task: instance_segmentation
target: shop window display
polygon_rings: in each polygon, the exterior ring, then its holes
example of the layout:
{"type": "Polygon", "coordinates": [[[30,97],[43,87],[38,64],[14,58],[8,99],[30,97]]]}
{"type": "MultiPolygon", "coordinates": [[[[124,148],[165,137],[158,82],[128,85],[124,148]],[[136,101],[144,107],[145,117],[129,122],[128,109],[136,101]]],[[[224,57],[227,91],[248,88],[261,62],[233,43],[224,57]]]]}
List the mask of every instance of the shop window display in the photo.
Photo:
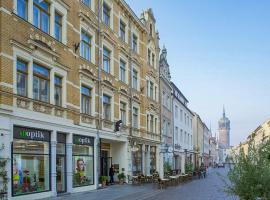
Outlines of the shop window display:
{"type": "Polygon", "coordinates": [[[94,183],[94,167],[93,146],[93,138],[86,137],[82,136],[78,136],[74,135],[73,138],[73,187],[78,187],[82,186],[93,185],[94,183]]]}
{"type": "Polygon", "coordinates": [[[49,142],[14,139],[13,146],[13,194],[14,196],[31,193],[49,191],[50,189],[50,171],[49,173],[50,165],[49,146],[49,142]]]}

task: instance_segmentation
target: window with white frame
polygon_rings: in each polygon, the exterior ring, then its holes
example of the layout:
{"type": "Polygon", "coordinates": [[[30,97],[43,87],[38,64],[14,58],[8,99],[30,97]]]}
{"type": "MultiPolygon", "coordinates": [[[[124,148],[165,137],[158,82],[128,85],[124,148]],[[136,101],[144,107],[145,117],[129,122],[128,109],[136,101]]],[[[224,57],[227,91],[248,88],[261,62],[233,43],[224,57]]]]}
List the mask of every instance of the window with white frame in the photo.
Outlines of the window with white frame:
{"type": "Polygon", "coordinates": [[[105,3],[103,3],[103,21],[105,25],[110,26],[110,14],[111,10],[109,6],[105,3]]]}
{"type": "Polygon", "coordinates": [[[121,19],[120,22],[120,36],[121,40],[125,42],[126,27],[126,25],[121,19]]]}
{"type": "Polygon", "coordinates": [[[183,143],[183,130],[181,128],[180,135],[180,142],[183,143]]]}
{"type": "Polygon", "coordinates": [[[139,118],[138,117],[139,113],[138,112],[138,108],[134,107],[133,108],[133,126],[134,128],[138,128],[138,122],[139,118]]]}
{"type": "Polygon", "coordinates": [[[57,75],[55,75],[54,80],[54,93],[55,93],[54,95],[55,105],[60,106],[62,106],[62,77],[61,77],[57,75]]]}
{"type": "Polygon", "coordinates": [[[105,47],[103,47],[103,70],[108,73],[110,73],[110,56],[111,52],[105,47]]]}
{"type": "Polygon", "coordinates": [[[152,65],[154,68],[155,64],[155,54],[152,53],[152,65]]]}
{"type": "Polygon", "coordinates": [[[107,95],[103,95],[103,119],[107,120],[111,120],[111,97],[107,95]]]}
{"type": "Polygon", "coordinates": [[[154,131],[154,115],[150,114],[150,132],[153,133],[154,131]]]}
{"type": "Polygon", "coordinates": [[[179,106],[175,105],[175,117],[177,120],[178,116],[178,107],[179,106]]]}
{"type": "Polygon", "coordinates": [[[186,125],[186,113],[184,113],[184,122],[186,125]]]}
{"type": "Polygon", "coordinates": [[[165,119],[163,119],[163,125],[162,123],[163,127],[162,126],[163,134],[166,135],[167,135],[167,127],[166,129],[167,124],[165,119]]]}
{"type": "Polygon", "coordinates": [[[18,59],[16,64],[17,72],[17,94],[23,96],[27,96],[27,94],[28,72],[27,62],[18,59]]]}
{"type": "Polygon", "coordinates": [[[67,12],[66,8],[62,6],[59,2],[50,0],[12,0],[14,1],[15,11],[18,16],[23,19],[31,23],[36,27],[42,31],[48,34],[49,34],[57,40],[61,42],[66,43],[66,18],[67,12]],[[55,31],[51,32],[51,27],[53,26],[55,31]],[[54,18],[51,18],[52,15],[54,15],[54,18]]]}
{"type": "Polygon", "coordinates": [[[166,107],[170,110],[170,97],[171,96],[167,95],[166,103],[166,107]]]}
{"type": "Polygon", "coordinates": [[[124,82],[125,84],[126,82],[126,64],[121,58],[120,61],[120,81],[124,82]]]}
{"type": "Polygon", "coordinates": [[[80,56],[89,61],[91,60],[91,37],[85,32],[87,31],[82,30],[81,33],[81,39],[80,52],[80,56]]]}
{"type": "Polygon", "coordinates": [[[61,42],[62,40],[62,15],[57,12],[55,12],[55,25],[54,29],[55,33],[55,38],[59,41],[61,42]]]}
{"type": "Polygon", "coordinates": [[[132,50],[135,52],[137,52],[138,44],[138,38],[134,33],[132,36],[132,50]]]}
{"type": "Polygon", "coordinates": [[[157,86],[155,86],[154,95],[155,100],[158,101],[157,94],[157,86]]]}
{"type": "Polygon", "coordinates": [[[29,19],[28,18],[28,0],[17,0],[17,15],[25,20],[29,19]]]}
{"type": "Polygon", "coordinates": [[[157,118],[155,118],[155,126],[154,124],[155,128],[155,133],[157,133],[158,127],[156,126],[158,126],[157,122],[157,118]]]}
{"type": "Polygon", "coordinates": [[[150,82],[150,89],[149,87],[150,97],[152,99],[154,99],[154,84],[151,80],[150,82]]]}
{"type": "Polygon", "coordinates": [[[183,110],[181,108],[180,113],[180,119],[182,123],[183,120],[183,110]]]}
{"type": "Polygon", "coordinates": [[[178,132],[178,127],[175,127],[175,143],[178,144],[179,143],[178,132]]]}
{"type": "Polygon", "coordinates": [[[165,98],[166,94],[164,90],[162,93],[162,102],[163,106],[166,106],[166,102],[165,98]]]}
{"type": "Polygon", "coordinates": [[[138,90],[138,73],[136,69],[134,68],[133,67],[132,80],[132,87],[137,90],[138,90]]]}
{"type": "Polygon", "coordinates": [[[50,27],[50,4],[45,0],[42,1],[38,0],[33,0],[33,22],[34,26],[35,26],[40,29],[46,33],[49,33],[50,27]]]}
{"type": "Polygon", "coordinates": [[[33,66],[33,98],[40,101],[49,102],[49,89],[50,73],[49,69],[46,68],[38,64],[34,63],[33,66]]]}
{"type": "Polygon", "coordinates": [[[91,89],[85,86],[81,86],[81,112],[85,114],[91,115],[91,89]]]}
{"type": "Polygon", "coordinates": [[[151,51],[148,47],[148,57],[147,61],[150,66],[151,58],[151,51]]]}
{"type": "Polygon", "coordinates": [[[120,104],[120,119],[122,120],[122,124],[125,125],[126,125],[126,103],[125,103],[121,101],[120,104]]]}

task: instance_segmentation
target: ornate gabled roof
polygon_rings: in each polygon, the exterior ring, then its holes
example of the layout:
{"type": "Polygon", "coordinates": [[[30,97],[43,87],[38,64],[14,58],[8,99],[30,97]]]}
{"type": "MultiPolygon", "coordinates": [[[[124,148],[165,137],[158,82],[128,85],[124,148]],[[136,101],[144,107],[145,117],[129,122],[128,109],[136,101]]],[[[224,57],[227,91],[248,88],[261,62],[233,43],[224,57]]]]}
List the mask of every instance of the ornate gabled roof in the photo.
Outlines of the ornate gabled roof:
{"type": "Polygon", "coordinates": [[[170,82],[171,78],[169,67],[169,65],[167,61],[167,48],[166,50],[165,46],[163,46],[162,52],[160,56],[160,61],[159,65],[160,69],[160,73],[163,77],[167,79],[168,82],[170,82]]]}

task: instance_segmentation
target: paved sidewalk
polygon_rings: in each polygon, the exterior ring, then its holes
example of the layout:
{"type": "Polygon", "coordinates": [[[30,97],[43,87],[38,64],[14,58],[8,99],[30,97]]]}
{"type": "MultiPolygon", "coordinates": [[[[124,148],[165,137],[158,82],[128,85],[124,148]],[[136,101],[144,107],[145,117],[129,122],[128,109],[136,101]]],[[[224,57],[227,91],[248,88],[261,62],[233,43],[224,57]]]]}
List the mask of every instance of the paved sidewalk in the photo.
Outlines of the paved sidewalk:
{"type": "Polygon", "coordinates": [[[219,169],[213,169],[211,168],[208,172],[206,178],[200,179],[196,179],[192,181],[177,187],[170,187],[163,192],[159,194],[147,199],[148,200],[167,200],[169,196],[169,200],[238,200],[238,198],[234,196],[228,195],[228,194],[224,192],[225,186],[224,188],[224,183],[222,179],[228,180],[227,175],[228,169],[221,168],[219,169]]]}
{"type": "Polygon", "coordinates": [[[53,198],[49,198],[46,200],[62,200],[77,199],[84,200],[82,199],[93,200],[126,200],[130,199],[135,200],[140,200],[147,199],[159,194],[159,193],[163,191],[157,189],[153,184],[145,184],[140,186],[134,185],[127,184],[123,185],[115,185],[102,189],[86,192],[69,194],[53,198]]]}
{"type": "Polygon", "coordinates": [[[144,184],[140,186],[127,184],[123,185],[116,185],[110,186],[106,188],[87,192],[79,193],[75,193],[53,198],[47,199],[50,200],[87,200],[168,200],[231,200],[235,200],[239,199],[233,196],[229,196],[223,191],[224,187],[224,183],[222,180],[221,176],[225,179],[227,179],[227,175],[228,169],[224,168],[220,169],[215,169],[209,168],[206,179],[196,179],[192,181],[185,183],[175,187],[173,186],[166,189],[161,190],[152,184],[144,184]]]}

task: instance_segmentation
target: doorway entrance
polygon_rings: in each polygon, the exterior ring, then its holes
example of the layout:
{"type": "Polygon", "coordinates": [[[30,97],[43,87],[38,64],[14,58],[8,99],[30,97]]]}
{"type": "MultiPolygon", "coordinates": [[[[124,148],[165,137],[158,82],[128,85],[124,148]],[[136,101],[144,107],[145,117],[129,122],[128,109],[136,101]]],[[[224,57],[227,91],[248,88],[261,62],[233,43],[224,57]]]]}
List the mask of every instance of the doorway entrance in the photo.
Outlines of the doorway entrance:
{"type": "Polygon", "coordinates": [[[112,157],[109,157],[109,151],[107,150],[101,150],[101,176],[109,176],[109,170],[112,164],[112,157]]]}
{"type": "Polygon", "coordinates": [[[57,155],[56,162],[56,170],[57,178],[56,176],[57,182],[57,193],[61,193],[66,192],[66,182],[65,167],[66,169],[65,162],[65,156],[59,155],[57,155]]]}
{"type": "Polygon", "coordinates": [[[56,161],[56,185],[57,193],[62,193],[66,192],[66,135],[62,133],[58,133],[57,136],[57,142],[56,161]]]}

